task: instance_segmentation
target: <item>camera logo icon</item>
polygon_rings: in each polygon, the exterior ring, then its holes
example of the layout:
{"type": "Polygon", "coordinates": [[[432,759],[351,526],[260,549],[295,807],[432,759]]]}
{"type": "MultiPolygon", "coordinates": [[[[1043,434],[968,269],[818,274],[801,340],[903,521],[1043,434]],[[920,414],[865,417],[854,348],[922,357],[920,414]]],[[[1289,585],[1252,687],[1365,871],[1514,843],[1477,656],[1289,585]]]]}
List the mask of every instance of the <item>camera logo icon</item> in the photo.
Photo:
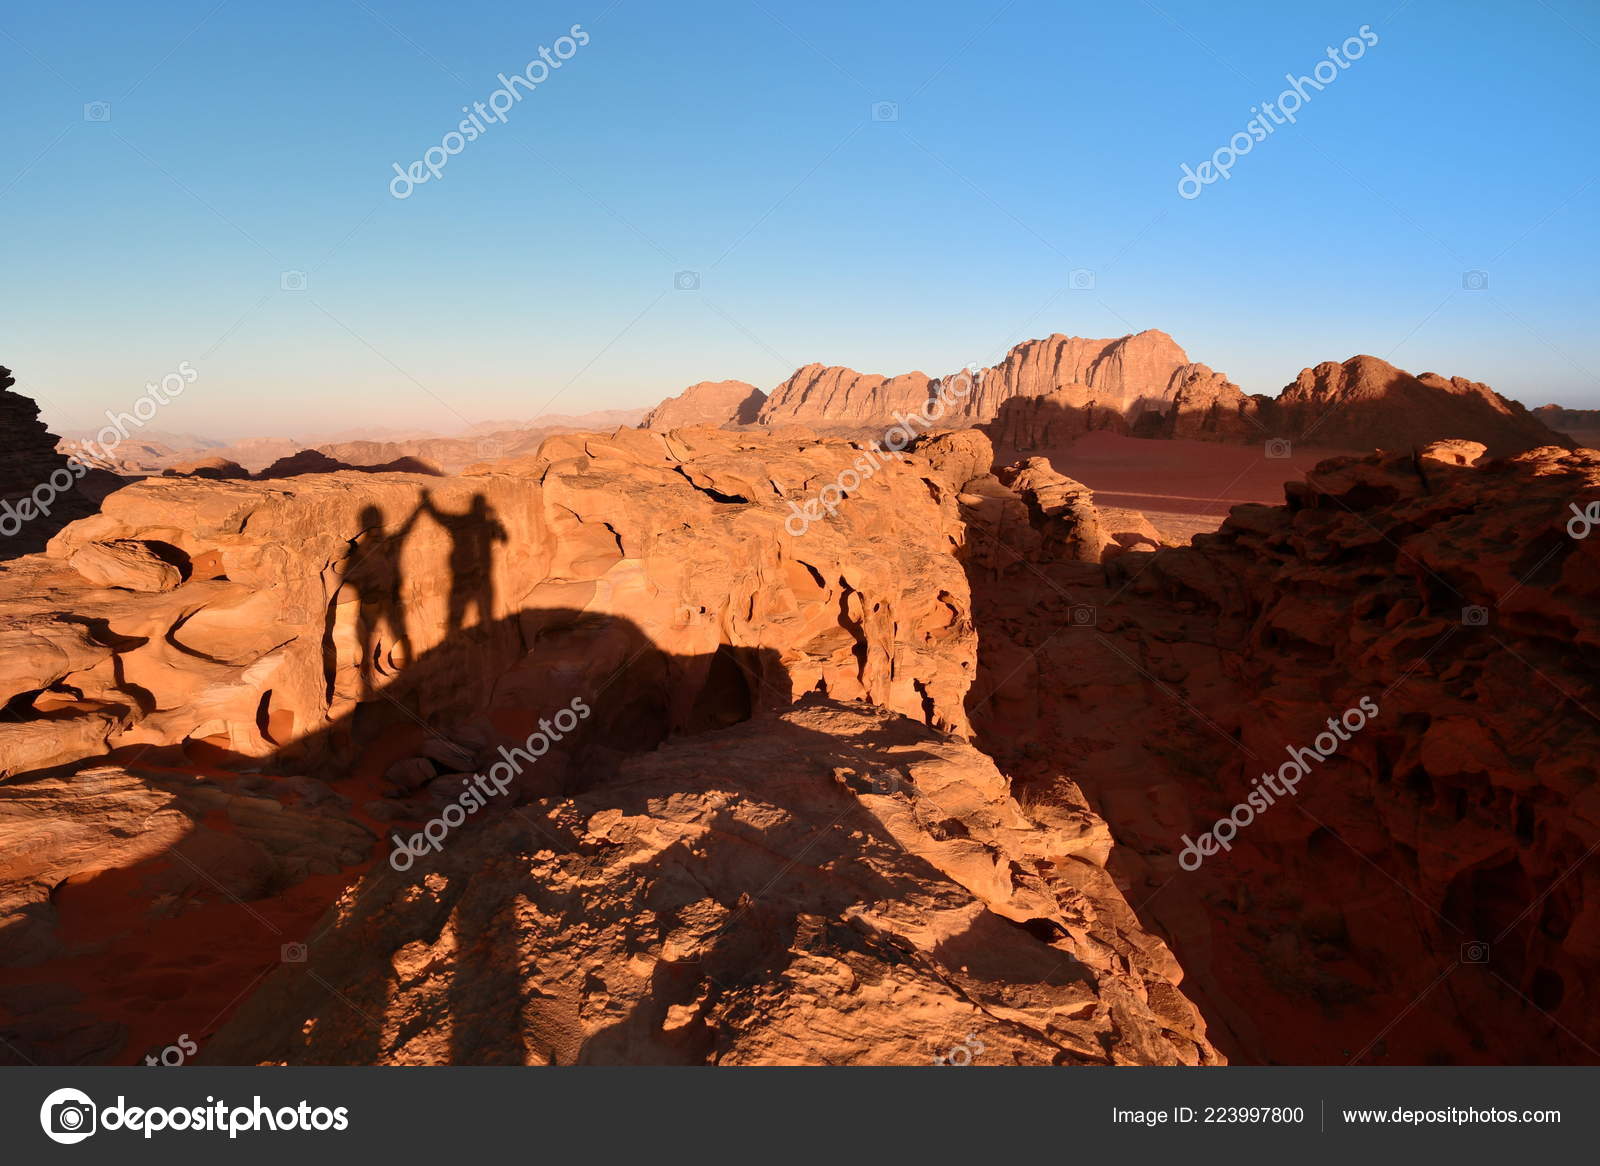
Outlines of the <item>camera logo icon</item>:
{"type": "Polygon", "coordinates": [[[1486,290],[1489,283],[1489,277],[1487,272],[1474,269],[1462,273],[1462,287],[1466,290],[1486,290]]]}
{"type": "Polygon", "coordinates": [[[986,1045],[970,1032],[963,1041],[953,1046],[946,1053],[932,1057],[932,1065],[941,1066],[967,1067],[974,1063],[975,1059],[986,1051],[986,1045]]]}
{"type": "Polygon", "coordinates": [[[307,962],[307,946],[303,943],[288,943],[281,946],[281,962],[288,964],[302,964],[307,962]]]}
{"type": "Polygon", "coordinates": [[[94,1134],[97,1128],[97,1106],[87,1095],[77,1089],[63,1088],[51,1093],[42,1104],[40,1112],[41,1127],[50,1139],[61,1144],[76,1144],[94,1134]]]}
{"type": "Polygon", "coordinates": [[[1489,622],[1489,613],[1488,608],[1474,605],[1462,608],[1461,621],[1464,626],[1473,627],[1487,626],[1489,622]]]}
{"type": "Polygon", "coordinates": [[[296,270],[281,272],[280,281],[280,289],[287,292],[304,292],[307,288],[307,276],[305,272],[296,270]]]}
{"type": "Polygon", "coordinates": [[[93,123],[104,123],[111,121],[112,113],[110,102],[96,101],[87,103],[83,107],[83,121],[93,123]]]}
{"type": "Polygon", "coordinates": [[[677,272],[674,277],[674,288],[679,291],[695,291],[700,289],[701,283],[699,272],[685,270],[677,272]]]}
{"type": "Polygon", "coordinates": [[[1075,291],[1094,290],[1096,286],[1096,277],[1095,272],[1089,269],[1073,269],[1069,274],[1069,289],[1075,291]]]}
{"type": "Polygon", "coordinates": [[[1485,941],[1472,941],[1461,944],[1460,955],[1460,962],[1465,965],[1487,965],[1490,958],[1490,944],[1485,941]]]}
{"type": "Polygon", "coordinates": [[[1073,626],[1080,627],[1093,627],[1097,625],[1098,619],[1097,607],[1083,604],[1071,606],[1068,610],[1069,623],[1073,626]]]}
{"type": "Polygon", "coordinates": [[[865,780],[865,791],[881,796],[893,796],[902,791],[903,783],[900,774],[890,771],[870,773],[865,780]]]}
{"type": "Polygon", "coordinates": [[[897,103],[881,101],[873,103],[870,109],[872,121],[881,123],[896,122],[899,116],[897,103]]]}
{"type": "Polygon", "coordinates": [[[1292,457],[1292,444],[1288,439],[1276,438],[1268,440],[1265,444],[1265,457],[1272,459],[1286,459],[1292,457]]]}

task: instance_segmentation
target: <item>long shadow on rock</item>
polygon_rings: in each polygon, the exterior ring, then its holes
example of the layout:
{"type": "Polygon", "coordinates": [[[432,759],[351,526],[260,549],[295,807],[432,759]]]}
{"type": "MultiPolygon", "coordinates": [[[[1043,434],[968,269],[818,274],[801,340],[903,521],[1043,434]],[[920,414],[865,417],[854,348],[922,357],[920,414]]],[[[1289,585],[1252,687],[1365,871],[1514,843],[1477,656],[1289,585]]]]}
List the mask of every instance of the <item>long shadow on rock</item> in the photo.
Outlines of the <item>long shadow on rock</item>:
{"type": "MultiPolygon", "coordinates": [[[[270,758],[247,757],[216,748],[124,748],[0,783],[0,824],[22,841],[28,864],[0,869],[0,1054],[19,1063],[127,1062],[189,1034],[203,1046],[239,998],[276,967],[326,982],[324,1001],[335,1010],[383,1008],[379,986],[321,977],[311,937],[327,929],[315,922],[367,872],[388,870],[389,833],[409,836],[459,796],[463,783],[510,755],[519,769],[482,809],[516,817],[516,803],[602,783],[624,756],[657,746],[670,735],[715,727],[790,698],[787,674],[772,652],[728,648],[694,657],[665,652],[626,618],[562,608],[531,610],[457,631],[336,721],[292,741],[270,758]],[[371,759],[397,753],[449,758],[430,783],[381,797],[371,759]],[[573,714],[575,699],[590,713],[573,714]]],[[[458,991],[515,999],[509,982],[469,973],[458,991]]],[[[493,943],[492,921],[487,920],[463,942],[493,943]]],[[[488,1032],[466,1041],[482,1048],[488,1032]]]]}

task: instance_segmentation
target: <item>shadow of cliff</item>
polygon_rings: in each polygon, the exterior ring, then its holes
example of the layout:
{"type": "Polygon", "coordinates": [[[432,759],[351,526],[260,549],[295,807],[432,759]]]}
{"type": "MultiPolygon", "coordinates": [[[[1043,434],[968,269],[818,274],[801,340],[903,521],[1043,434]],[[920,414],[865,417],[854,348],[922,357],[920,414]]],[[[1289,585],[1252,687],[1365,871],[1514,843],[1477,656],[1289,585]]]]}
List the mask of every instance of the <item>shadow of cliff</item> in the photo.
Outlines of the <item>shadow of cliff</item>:
{"type": "Polygon", "coordinates": [[[1261,416],[1252,418],[1242,406],[1232,411],[1217,401],[1200,408],[1187,408],[1168,399],[1146,397],[1137,399],[1126,412],[1091,398],[1080,404],[1069,403],[1061,392],[1038,396],[1015,396],[1002,401],[995,417],[977,426],[995,445],[998,465],[1019,455],[1044,452],[1066,446],[1089,433],[1106,432],[1142,439],[1175,439],[1245,444],[1258,443],[1270,436],[1271,402],[1265,397],[1251,397],[1248,402],[1261,416]]]}
{"type": "MultiPolygon", "coordinates": [[[[1584,765],[1583,726],[1542,729],[1537,762],[1493,743],[1509,718],[1531,739],[1539,722],[1474,708],[1475,696],[1399,714],[1389,696],[1420,665],[1456,679],[1448,696],[1472,692],[1472,665],[1486,650],[1462,633],[1461,597],[1431,570],[1417,579],[1413,611],[1443,632],[1418,638],[1416,663],[1341,643],[1324,628],[1370,600],[1357,588],[1303,588],[1304,575],[1289,570],[1258,591],[1187,547],[1063,567],[1013,556],[967,559],[981,659],[967,707],[979,743],[1012,778],[1020,800],[1052,798],[1070,780],[1116,839],[1107,864],[1149,933],[1164,938],[1184,968],[1184,991],[1204,1015],[1211,1038],[1235,1064],[1592,1064],[1600,1061],[1582,970],[1591,947],[1561,944],[1593,911],[1577,873],[1591,850],[1580,813],[1543,815],[1561,767],[1584,765]],[[1240,832],[1233,851],[1190,870],[1178,867],[1183,843],[1243,803],[1254,774],[1274,771],[1290,747],[1309,742],[1321,726],[1295,731],[1295,705],[1335,713],[1363,688],[1380,695],[1387,716],[1301,788],[1296,799],[1240,832]],[[1279,730],[1266,760],[1245,747],[1262,742],[1253,718],[1279,730]],[[1443,740],[1460,752],[1428,759],[1425,742],[1443,740]],[[1275,610],[1296,610],[1299,624],[1272,622],[1275,610]]],[[[1531,572],[1576,545],[1557,528],[1523,537],[1513,574],[1531,587],[1554,582],[1531,572]]],[[[1506,621],[1498,631],[1536,660],[1573,626],[1506,621]]],[[[1362,584],[1397,573],[1390,561],[1321,556],[1317,568],[1362,584]]],[[[1399,608],[1401,595],[1386,593],[1375,614],[1399,608]]],[[[1337,510],[1358,514],[1381,497],[1337,510]]]]}

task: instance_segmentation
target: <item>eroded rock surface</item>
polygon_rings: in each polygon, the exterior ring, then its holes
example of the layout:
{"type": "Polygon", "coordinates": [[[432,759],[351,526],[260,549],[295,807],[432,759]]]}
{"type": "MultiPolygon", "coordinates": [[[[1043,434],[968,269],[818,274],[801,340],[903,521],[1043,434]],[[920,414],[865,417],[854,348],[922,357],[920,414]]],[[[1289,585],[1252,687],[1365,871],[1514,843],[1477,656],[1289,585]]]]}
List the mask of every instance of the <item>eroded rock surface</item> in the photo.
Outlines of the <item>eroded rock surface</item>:
{"type": "Polygon", "coordinates": [[[1216,1064],[1167,950],[1142,933],[1103,868],[1107,832],[1081,805],[1033,820],[1010,798],[1005,778],[972,746],[880,709],[813,699],[783,713],[680,741],[622,765],[615,781],[575,798],[539,800],[415,868],[415,882],[376,871],[345,894],[311,963],[278,971],[207,1048],[206,1060],[347,1063],[925,1064],[973,1041],[981,1064],[1216,1064]],[[350,1008],[329,1001],[317,978],[347,985],[350,1008]]]}
{"type": "Polygon", "coordinates": [[[754,435],[693,428],[550,438],[535,458],[500,460],[460,477],[334,472],[259,481],[145,480],[0,577],[0,851],[0,1035],[39,1061],[123,1062],[189,1032],[214,1060],[924,1062],[973,1033],[996,1063],[1160,1063],[1216,1061],[1164,947],[1142,932],[1105,870],[1107,831],[1081,804],[1023,814],[996,769],[964,740],[977,643],[962,564],[962,485],[993,460],[981,434],[953,433],[883,462],[803,534],[790,530],[790,513],[859,462],[861,447],[794,429],[754,435]],[[575,700],[587,710],[556,751],[531,756],[499,796],[408,881],[388,856],[575,700]]]}
{"type": "Polygon", "coordinates": [[[0,560],[41,549],[48,538],[66,524],[91,512],[97,492],[80,488],[86,473],[70,469],[66,456],[56,451],[57,439],[39,419],[39,407],[29,398],[11,390],[16,382],[9,369],[0,366],[0,560]]]}
{"type": "Polygon", "coordinates": [[[917,372],[887,378],[814,363],[799,370],[775,390],[760,411],[760,420],[767,425],[789,421],[836,426],[889,425],[898,414],[924,411],[948,382],[960,384],[964,391],[954,395],[937,420],[943,425],[995,422],[989,432],[999,446],[1024,450],[1071,439],[1093,429],[1137,430],[1153,436],[1234,439],[1247,435],[1258,403],[1208,367],[1193,363],[1168,334],[1152,330],[1120,338],[1096,340],[1058,335],[1017,345],[994,367],[937,379],[917,372]]]}
{"type": "Polygon", "coordinates": [[[1592,986],[1600,981],[1600,869],[1589,861],[1600,838],[1592,759],[1600,752],[1600,678],[1591,662],[1600,634],[1600,539],[1574,537],[1567,523],[1600,494],[1600,455],[1547,447],[1504,460],[1477,460],[1481,447],[1455,445],[1454,454],[1330,459],[1288,490],[1287,506],[1238,506],[1220,532],[1184,548],[1118,555],[1102,566],[998,549],[1015,531],[972,523],[967,550],[983,647],[972,709],[982,742],[1038,802],[1069,780],[1113,826],[1119,844],[1110,863],[1148,923],[1171,942],[1217,1043],[1235,1060],[1364,1064],[1592,1062],[1600,1038],[1592,986]],[[1381,713],[1197,869],[1183,851],[1281,765],[1367,696],[1381,713]]]}
{"type": "Polygon", "coordinates": [[[1303,443],[1353,449],[1376,448],[1400,452],[1441,439],[1460,439],[1482,443],[1492,456],[1505,456],[1545,445],[1571,445],[1570,440],[1550,429],[1518,402],[1510,401],[1483,384],[1460,377],[1447,378],[1428,372],[1416,377],[1376,357],[1361,355],[1340,363],[1328,361],[1302,371],[1271,405],[1273,431],[1303,443]]]}
{"type": "Polygon", "coordinates": [[[640,422],[641,428],[663,431],[694,425],[724,426],[747,425],[755,422],[766,397],[764,392],[745,382],[731,380],[718,382],[704,382],[691,386],[682,393],[661,403],[640,422]]]}

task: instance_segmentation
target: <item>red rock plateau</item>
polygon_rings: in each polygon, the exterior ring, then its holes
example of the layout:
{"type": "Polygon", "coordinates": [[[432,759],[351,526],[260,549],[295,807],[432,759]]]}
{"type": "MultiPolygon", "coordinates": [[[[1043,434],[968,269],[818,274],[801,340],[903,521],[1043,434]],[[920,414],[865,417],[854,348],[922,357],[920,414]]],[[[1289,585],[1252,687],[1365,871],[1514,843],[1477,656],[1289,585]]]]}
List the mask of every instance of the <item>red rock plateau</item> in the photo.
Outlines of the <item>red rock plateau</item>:
{"type": "MultiPolygon", "coordinates": [[[[1283,466],[1278,503],[1237,505],[1218,531],[1183,546],[1144,515],[1138,496],[1207,488],[1160,480],[1107,499],[1061,471],[1061,453],[1165,431],[1149,448],[1229,450],[1233,428],[1272,418],[1157,333],[1116,342],[1040,341],[1012,352],[979,399],[996,420],[1068,389],[1061,414],[1105,426],[1003,430],[1038,453],[959,426],[891,456],[787,421],[814,405],[854,425],[932,385],[805,369],[745,424],[748,385],[684,395],[726,425],[560,435],[458,474],[353,471],[306,458],[267,478],[153,477],[123,489],[33,553],[0,564],[0,1058],[51,1064],[135,1063],[188,1035],[213,1064],[899,1064],[1600,1063],[1600,912],[1597,647],[1600,544],[1568,521],[1600,498],[1600,453],[1552,444],[1500,458],[1472,439],[1283,466]],[[1225,838],[1217,825],[1293,753],[1317,748],[1299,780],[1225,838]]],[[[1363,411],[1387,373],[1364,358],[1311,370],[1292,406],[1363,411]]],[[[1422,378],[1416,384],[1521,426],[1482,386],[1422,378]]],[[[1413,402],[1407,381],[1382,406],[1413,402]]]]}

